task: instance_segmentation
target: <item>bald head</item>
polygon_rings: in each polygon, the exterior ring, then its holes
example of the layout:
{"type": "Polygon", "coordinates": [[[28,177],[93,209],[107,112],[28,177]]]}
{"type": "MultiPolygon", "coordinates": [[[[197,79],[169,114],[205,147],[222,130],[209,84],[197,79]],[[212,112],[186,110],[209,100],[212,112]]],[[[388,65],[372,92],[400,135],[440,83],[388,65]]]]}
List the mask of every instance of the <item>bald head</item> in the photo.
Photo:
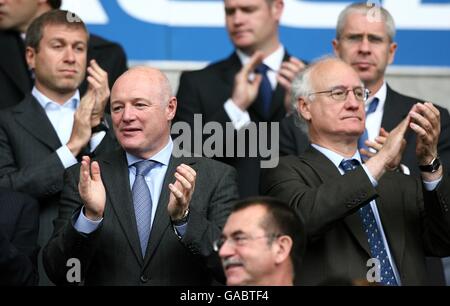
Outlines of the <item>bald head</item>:
{"type": "Polygon", "coordinates": [[[143,66],[137,66],[132,68],[131,68],[120,76],[116,81],[112,89],[111,96],[111,101],[114,101],[114,97],[122,90],[129,90],[136,87],[137,83],[146,83],[151,92],[159,99],[162,105],[166,105],[168,101],[172,95],[172,90],[168,78],[159,70],[154,68],[143,66]],[[136,84],[134,87],[133,83],[136,84]]]}

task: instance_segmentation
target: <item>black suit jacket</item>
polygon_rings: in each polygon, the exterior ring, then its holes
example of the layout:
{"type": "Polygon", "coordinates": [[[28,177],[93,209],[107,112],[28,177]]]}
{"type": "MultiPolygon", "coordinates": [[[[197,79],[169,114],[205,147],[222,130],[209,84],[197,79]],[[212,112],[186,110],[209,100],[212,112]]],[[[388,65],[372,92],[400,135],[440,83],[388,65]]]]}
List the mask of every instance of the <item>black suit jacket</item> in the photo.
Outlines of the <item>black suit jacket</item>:
{"type": "Polygon", "coordinates": [[[150,236],[146,256],[142,258],[130,188],[128,168],[124,151],[120,149],[99,159],[102,179],[107,195],[103,221],[98,229],[88,235],[77,232],[73,225],[79,214],[78,210],[82,204],[77,187],[79,176],[79,164],[66,173],[66,180],[59,207],[59,215],[55,223],[55,230],[52,238],[44,250],[44,264],[49,277],[57,284],[66,283],[66,261],[71,257],[80,258],[84,285],[207,285],[211,284],[213,274],[223,277],[221,266],[217,255],[212,248],[213,241],[220,236],[221,230],[231,209],[233,203],[237,198],[236,171],[229,166],[204,158],[179,158],[171,157],[165,177],[150,236]],[[170,221],[167,209],[170,193],[168,184],[174,181],[174,174],[177,166],[182,163],[189,165],[197,172],[195,189],[190,205],[190,213],[186,233],[182,239],[178,238],[170,221]]]}
{"type": "Polygon", "coordinates": [[[20,286],[25,285],[37,285],[38,280],[37,265],[37,257],[38,249],[37,240],[39,221],[39,214],[37,201],[27,195],[0,188],[0,285],[20,286]]]}
{"type": "MultiPolygon", "coordinates": [[[[214,121],[219,123],[224,127],[227,122],[231,125],[231,120],[225,111],[224,107],[224,103],[231,97],[232,93],[235,76],[243,66],[235,52],[230,57],[226,59],[213,64],[201,70],[181,73],[180,81],[177,95],[178,101],[178,106],[175,121],[184,121],[194,128],[194,114],[201,114],[202,118],[203,124],[214,121]]],[[[213,157],[216,159],[226,163],[236,168],[239,174],[239,189],[242,196],[254,195],[258,194],[260,166],[260,157],[253,158],[247,157],[225,157],[227,158],[213,157]]],[[[279,84],[274,92],[270,108],[270,114],[268,117],[264,114],[262,101],[260,97],[250,106],[248,110],[251,120],[257,124],[260,122],[279,122],[286,114],[284,103],[285,89],[279,84]]],[[[285,54],[284,61],[289,60],[289,55],[285,54]]],[[[232,140],[236,145],[236,132],[232,140]]],[[[247,139],[247,151],[246,156],[249,156],[248,145],[248,137],[247,139]]],[[[235,144],[234,156],[236,156],[236,146],[235,144]]],[[[270,127],[267,134],[270,135],[270,127]]],[[[225,149],[227,143],[223,143],[225,149]]]]}
{"type": "MultiPolygon", "coordinates": [[[[30,93],[22,102],[15,106],[0,111],[0,186],[29,194],[39,200],[40,208],[40,222],[38,243],[42,246],[46,244],[53,231],[52,222],[57,216],[57,209],[60,195],[63,185],[64,166],[55,151],[62,145],[44,110],[30,93]]],[[[95,156],[114,149],[118,146],[112,130],[109,130],[102,141],[91,155],[95,156]]],[[[46,283],[46,279],[41,269],[41,282],[46,283]]],[[[82,151],[90,151],[86,149],[82,151]]]]}
{"type": "Polygon", "coordinates": [[[330,160],[320,152],[311,147],[299,156],[287,156],[281,158],[277,168],[263,170],[261,182],[262,193],[284,200],[304,218],[308,237],[308,247],[303,263],[297,274],[299,284],[316,284],[335,276],[342,276],[349,279],[365,279],[369,268],[366,265],[370,251],[357,209],[375,199],[386,236],[403,285],[422,285],[425,281],[425,255],[440,256],[450,256],[450,215],[448,205],[450,198],[450,183],[446,175],[434,192],[422,191],[422,184],[418,179],[395,172],[388,172],[380,179],[376,188],[373,187],[364,169],[360,166],[355,171],[342,175],[330,160]]]}
{"type": "MultiPolygon", "coordinates": [[[[25,58],[25,49],[23,41],[18,33],[11,31],[0,31],[0,109],[17,104],[31,91],[34,82],[31,77],[25,58]]],[[[96,59],[98,63],[108,74],[109,85],[111,88],[115,81],[121,74],[127,70],[127,58],[121,46],[113,42],[108,41],[91,33],[88,46],[88,63],[90,59],[96,59]]],[[[87,81],[85,80],[80,87],[80,94],[83,96],[87,89],[87,81]]]]}
{"type": "MultiPolygon", "coordinates": [[[[381,126],[390,131],[396,127],[407,115],[415,103],[422,102],[421,100],[403,95],[393,90],[387,85],[387,93],[384,108],[381,126]]],[[[295,123],[295,115],[291,115],[282,120],[280,127],[280,155],[287,155],[291,154],[296,155],[302,154],[309,144],[308,138],[295,123]]],[[[439,106],[435,106],[440,110],[441,126],[441,131],[438,146],[438,152],[442,162],[446,166],[446,170],[450,168],[450,116],[448,110],[439,106]]],[[[413,175],[420,175],[415,151],[416,141],[416,135],[413,131],[409,130],[404,137],[407,143],[401,163],[409,167],[413,175]]]]}

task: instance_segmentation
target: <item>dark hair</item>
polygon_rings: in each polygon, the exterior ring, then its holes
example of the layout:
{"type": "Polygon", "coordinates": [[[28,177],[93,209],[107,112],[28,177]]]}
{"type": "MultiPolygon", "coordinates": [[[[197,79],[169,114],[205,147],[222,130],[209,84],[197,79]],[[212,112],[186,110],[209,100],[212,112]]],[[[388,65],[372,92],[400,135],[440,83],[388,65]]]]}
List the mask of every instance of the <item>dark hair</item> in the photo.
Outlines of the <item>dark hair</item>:
{"type": "Polygon", "coordinates": [[[265,230],[266,234],[271,233],[290,236],[293,241],[293,246],[291,250],[290,255],[295,271],[299,271],[299,266],[306,250],[306,242],[307,240],[305,226],[302,218],[291,208],[286,203],[271,197],[260,196],[256,197],[250,197],[236,202],[232,210],[232,213],[239,211],[252,206],[261,206],[266,208],[267,213],[260,225],[265,230]]]}
{"type": "Polygon", "coordinates": [[[35,49],[37,53],[39,50],[39,44],[43,36],[43,32],[46,25],[64,25],[70,28],[76,28],[84,30],[89,36],[88,31],[83,21],[77,16],[73,13],[69,11],[63,10],[52,10],[43,14],[35,19],[30,25],[27,30],[25,43],[27,47],[35,49]]]}
{"type": "Polygon", "coordinates": [[[51,9],[59,9],[61,7],[62,1],[60,0],[48,0],[48,4],[53,8],[51,9]]]}

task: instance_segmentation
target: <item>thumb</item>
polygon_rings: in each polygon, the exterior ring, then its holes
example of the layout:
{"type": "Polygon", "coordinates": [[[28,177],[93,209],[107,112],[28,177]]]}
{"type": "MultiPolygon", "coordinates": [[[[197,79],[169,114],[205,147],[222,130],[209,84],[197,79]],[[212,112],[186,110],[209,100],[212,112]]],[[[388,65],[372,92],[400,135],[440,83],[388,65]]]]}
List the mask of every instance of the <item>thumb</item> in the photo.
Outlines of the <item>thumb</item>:
{"type": "Polygon", "coordinates": [[[392,133],[404,136],[405,133],[409,126],[410,121],[410,117],[409,115],[403,119],[391,133],[392,133]]]}

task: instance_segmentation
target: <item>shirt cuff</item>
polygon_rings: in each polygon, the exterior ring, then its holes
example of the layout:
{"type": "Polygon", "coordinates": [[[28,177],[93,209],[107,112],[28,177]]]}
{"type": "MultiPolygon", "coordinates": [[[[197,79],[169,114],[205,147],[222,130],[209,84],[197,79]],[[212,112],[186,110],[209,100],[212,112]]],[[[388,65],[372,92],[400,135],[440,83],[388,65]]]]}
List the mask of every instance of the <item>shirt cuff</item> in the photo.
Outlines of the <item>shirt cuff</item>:
{"type": "Polygon", "coordinates": [[[224,107],[225,111],[231,119],[232,123],[236,130],[239,130],[246,125],[251,122],[250,117],[248,111],[243,111],[230,99],[229,99],[225,102],[224,107]]]}
{"type": "Polygon", "coordinates": [[[95,231],[103,220],[103,217],[99,220],[95,221],[88,219],[84,214],[84,206],[80,211],[80,213],[74,225],[75,229],[79,232],[87,234],[89,234],[95,231]]]}
{"type": "Polygon", "coordinates": [[[366,173],[369,178],[371,182],[373,187],[377,187],[378,183],[376,179],[372,176],[366,165],[362,164],[362,167],[366,173]]]}
{"type": "Polygon", "coordinates": [[[56,152],[64,167],[66,169],[75,164],[78,162],[66,145],[64,145],[57,149],[56,152]]]}
{"type": "Polygon", "coordinates": [[[106,134],[106,132],[104,131],[100,131],[94,134],[93,134],[90,140],[90,152],[93,152],[101,142],[105,136],[106,134]]]}
{"type": "Polygon", "coordinates": [[[181,225],[173,225],[175,232],[180,239],[185,235],[187,227],[187,222],[181,225]]]}
{"type": "Polygon", "coordinates": [[[424,186],[427,191],[433,191],[441,181],[442,179],[442,177],[436,180],[432,181],[429,181],[431,182],[425,181],[423,179],[423,182],[424,186]]]}

